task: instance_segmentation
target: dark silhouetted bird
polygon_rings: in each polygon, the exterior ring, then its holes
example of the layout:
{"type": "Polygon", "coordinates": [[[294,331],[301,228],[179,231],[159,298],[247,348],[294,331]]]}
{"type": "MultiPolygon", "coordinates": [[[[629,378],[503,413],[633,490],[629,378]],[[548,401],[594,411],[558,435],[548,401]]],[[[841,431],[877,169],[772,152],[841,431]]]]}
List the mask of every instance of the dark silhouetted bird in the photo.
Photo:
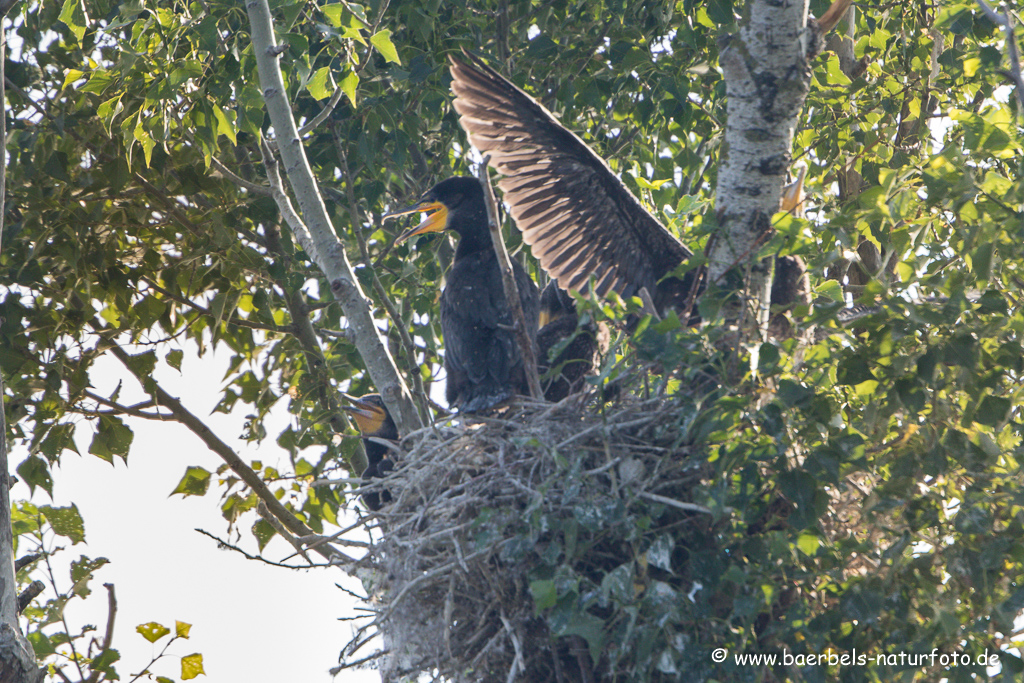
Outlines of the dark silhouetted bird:
{"type": "MultiPolygon", "coordinates": [[[[499,269],[489,230],[482,186],[475,178],[453,177],[437,183],[412,207],[388,214],[394,216],[417,212],[431,212],[424,221],[400,236],[399,243],[415,235],[452,229],[460,238],[440,301],[440,318],[445,347],[445,366],[447,373],[446,397],[450,406],[462,412],[477,412],[491,408],[515,394],[529,394],[522,358],[515,339],[512,315],[505,297],[499,269]]],[[[538,288],[523,267],[513,258],[512,266],[530,339],[536,339],[538,312],[538,288]]]]}
{"type": "Polygon", "coordinates": [[[522,236],[546,272],[566,291],[584,291],[588,282],[594,282],[598,297],[613,291],[626,298],[646,289],[658,310],[686,308],[700,285],[693,269],[678,277],[669,275],[691,256],[691,251],[646,210],[608,166],[580,138],[560,124],[548,110],[477,57],[464,51],[466,61],[450,58],[454,106],[473,146],[489,157],[489,164],[504,176],[498,183],[522,236]]]}
{"type": "MultiPolygon", "coordinates": [[[[397,428],[380,395],[371,394],[358,398],[343,393],[343,397],[351,404],[342,408],[351,414],[363,437],[363,442],[368,462],[368,466],[361,475],[364,482],[369,484],[375,479],[383,478],[394,469],[393,460],[388,457],[390,448],[368,437],[392,441],[396,441],[399,436],[397,428]]],[[[381,509],[382,505],[391,501],[391,494],[386,490],[366,492],[360,497],[370,510],[377,511],[381,509]]]]}
{"type": "Polygon", "coordinates": [[[542,378],[545,399],[552,402],[560,401],[570,394],[579,392],[584,386],[584,377],[592,371],[599,349],[599,328],[593,321],[580,325],[575,300],[552,279],[543,290],[540,297],[539,331],[537,337],[539,371],[543,376],[550,370],[552,375],[542,378]],[[569,342],[554,359],[549,358],[551,351],[564,340],[571,337],[569,342]]]}

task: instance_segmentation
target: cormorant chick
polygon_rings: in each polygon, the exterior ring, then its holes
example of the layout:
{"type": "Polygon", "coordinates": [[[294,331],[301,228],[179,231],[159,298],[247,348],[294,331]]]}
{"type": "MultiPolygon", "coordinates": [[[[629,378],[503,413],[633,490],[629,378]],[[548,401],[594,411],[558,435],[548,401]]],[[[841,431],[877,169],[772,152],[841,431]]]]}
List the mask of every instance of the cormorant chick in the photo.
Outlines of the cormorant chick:
{"type": "MultiPolygon", "coordinates": [[[[374,479],[384,478],[394,468],[394,463],[388,456],[390,448],[367,437],[396,441],[399,436],[397,428],[380,395],[371,394],[358,398],[342,394],[352,404],[342,408],[351,414],[363,437],[363,442],[369,466],[361,474],[364,483],[369,484],[374,479]]],[[[368,492],[361,495],[362,500],[371,511],[379,511],[382,505],[392,500],[391,494],[386,490],[368,492]]]]}

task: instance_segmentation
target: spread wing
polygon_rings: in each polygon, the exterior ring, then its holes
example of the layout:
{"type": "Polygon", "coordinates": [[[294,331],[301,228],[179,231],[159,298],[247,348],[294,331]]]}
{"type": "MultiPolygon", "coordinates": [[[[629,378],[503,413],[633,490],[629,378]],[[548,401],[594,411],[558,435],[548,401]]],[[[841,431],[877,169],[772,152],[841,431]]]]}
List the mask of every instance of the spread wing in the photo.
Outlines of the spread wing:
{"type": "Polygon", "coordinates": [[[456,96],[454,105],[473,145],[490,158],[490,165],[505,177],[498,182],[516,223],[543,268],[565,290],[581,290],[593,276],[599,297],[612,290],[629,297],[645,286],[653,296],[656,283],[692,253],[641,205],[601,158],[577,136],[562,126],[546,108],[476,57],[465,52],[466,62],[451,58],[452,90],[456,96]]]}

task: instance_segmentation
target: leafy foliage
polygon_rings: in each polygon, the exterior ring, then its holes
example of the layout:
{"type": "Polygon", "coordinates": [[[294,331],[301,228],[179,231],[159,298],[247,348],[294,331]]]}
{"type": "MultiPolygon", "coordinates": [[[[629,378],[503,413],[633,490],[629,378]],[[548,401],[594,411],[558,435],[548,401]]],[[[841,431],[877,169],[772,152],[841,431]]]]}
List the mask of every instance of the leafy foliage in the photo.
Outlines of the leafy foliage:
{"type": "MultiPolygon", "coordinates": [[[[938,7],[901,3],[859,10],[851,44],[858,71],[827,51],[814,65],[812,89],[792,157],[809,168],[807,218],[780,217],[763,254],[798,254],[809,262],[818,299],[808,320],[833,332],[807,344],[794,339],[760,345],[755,376],[737,378],[714,348],[721,329],[684,330],[677,320],[645,321],[620,355],[659,361],[647,382],[676,403],[688,455],[709,469],[694,496],[718,514],[698,539],[654,523],[664,511],[655,504],[606,509],[597,501],[553,531],[529,516],[505,528],[531,569],[528,597],[554,637],[581,637],[609,680],[803,680],[935,680],[940,669],[871,663],[855,667],[741,666],[708,658],[714,646],[736,653],[913,652],[997,652],[1004,677],[1020,673],[1014,624],[1022,608],[1021,431],[1022,315],[1019,303],[1024,223],[1020,113],[1005,95],[1001,33],[971,3],[950,1],[938,7]],[[614,530],[630,552],[595,573],[586,541],[614,530]],[[850,331],[835,330],[831,318],[846,301],[882,306],[850,331]]],[[[216,347],[232,354],[218,411],[244,405],[251,415],[243,439],[273,442],[290,456],[292,471],[250,466],[295,516],[316,532],[332,526],[354,501],[343,487],[310,487],[312,480],[358,463],[357,439],[331,439],[343,427],[333,390],[372,390],[327,283],[284,228],[272,199],[231,179],[263,183],[257,143],[268,131],[243,7],[234,2],[87,1],[22,4],[14,26],[23,46],[8,57],[9,196],[1,263],[0,347],[9,435],[24,455],[16,471],[31,487],[52,493],[54,465],[74,446],[75,429],[92,428],[89,453],[108,461],[131,457],[133,418],[156,414],[163,402],[127,407],[116,390],[100,396],[96,360],[113,355],[146,392],[157,396],[156,369],[180,371],[183,356],[216,347]],[[282,434],[268,434],[263,420],[283,402],[294,420],[282,434]]],[[[564,1],[549,3],[387,3],[284,3],[274,8],[290,100],[298,120],[309,123],[327,108],[327,118],[305,134],[313,171],[333,199],[329,209],[400,368],[426,398],[436,382],[442,346],[433,301],[453,250],[444,239],[433,249],[389,248],[394,234],[378,218],[392,202],[405,203],[439,179],[472,166],[448,100],[446,57],[466,46],[509,64],[511,76],[570,124],[698,252],[715,220],[711,195],[726,109],[715,40],[736,22],[731,2],[564,1]]],[[[95,561],[82,558],[74,589],[26,612],[37,654],[51,657],[84,634],[43,635],[72,597],[85,597],[95,561]]],[[[15,512],[15,533],[23,542],[50,530],[77,543],[85,535],[77,509],[23,505],[15,512]]],[[[227,465],[216,473],[223,515],[232,525],[257,505],[257,496],[227,465]]],[[[204,496],[214,474],[192,468],[174,492],[204,496]]],[[[978,665],[942,670],[951,681],[986,675],[978,665]]],[[[107,676],[117,659],[111,649],[91,660],[107,676]]],[[[183,680],[202,672],[201,660],[185,657],[183,680]]],[[[261,548],[274,531],[263,521],[252,526],[261,548]]],[[[608,363],[601,381],[626,373],[625,364],[608,363]]]]}

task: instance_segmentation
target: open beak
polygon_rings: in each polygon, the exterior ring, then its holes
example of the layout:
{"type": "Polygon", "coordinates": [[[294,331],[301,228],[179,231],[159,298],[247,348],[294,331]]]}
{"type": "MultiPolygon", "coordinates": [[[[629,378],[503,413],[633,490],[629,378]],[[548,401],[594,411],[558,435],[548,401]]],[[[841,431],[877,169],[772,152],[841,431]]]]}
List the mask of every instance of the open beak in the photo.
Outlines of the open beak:
{"type": "Polygon", "coordinates": [[[395,243],[400,244],[416,235],[442,231],[446,228],[447,222],[448,209],[443,203],[426,200],[422,200],[410,207],[386,214],[383,219],[387,219],[417,212],[430,212],[426,219],[418,225],[404,232],[395,243]]]}
{"type": "Polygon", "coordinates": [[[351,414],[361,432],[365,434],[373,434],[379,430],[385,419],[385,411],[378,406],[368,401],[341,392],[342,397],[352,404],[341,408],[351,414]]]}

